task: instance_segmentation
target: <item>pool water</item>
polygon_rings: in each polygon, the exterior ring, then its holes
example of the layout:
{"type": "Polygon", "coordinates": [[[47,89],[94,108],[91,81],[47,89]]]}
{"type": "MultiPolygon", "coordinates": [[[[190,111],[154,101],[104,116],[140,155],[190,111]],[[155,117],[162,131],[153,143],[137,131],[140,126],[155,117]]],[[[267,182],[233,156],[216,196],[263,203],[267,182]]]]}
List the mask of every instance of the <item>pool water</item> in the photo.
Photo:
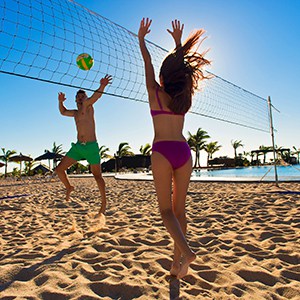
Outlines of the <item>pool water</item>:
{"type": "MultiPolygon", "coordinates": [[[[243,167],[226,169],[208,170],[207,169],[195,170],[193,172],[192,177],[202,179],[206,178],[209,179],[219,178],[230,179],[241,179],[241,180],[245,179],[260,180],[265,181],[275,180],[275,170],[274,166],[252,166],[250,167],[243,167]]],[[[283,181],[287,180],[288,181],[300,181],[300,165],[282,166],[277,166],[278,180],[283,181]]]]}

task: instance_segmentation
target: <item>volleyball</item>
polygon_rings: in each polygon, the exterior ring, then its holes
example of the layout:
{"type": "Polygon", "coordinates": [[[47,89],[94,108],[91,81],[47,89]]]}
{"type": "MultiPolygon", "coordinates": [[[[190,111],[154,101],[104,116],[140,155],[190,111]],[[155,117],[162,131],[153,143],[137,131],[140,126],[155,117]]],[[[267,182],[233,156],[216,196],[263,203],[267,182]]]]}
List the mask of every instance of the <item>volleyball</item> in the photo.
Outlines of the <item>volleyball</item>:
{"type": "Polygon", "coordinates": [[[83,70],[87,70],[86,71],[91,69],[94,63],[94,61],[92,57],[88,54],[87,53],[83,53],[79,55],[78,54],[76,61],[78,67],[83,70]]]}

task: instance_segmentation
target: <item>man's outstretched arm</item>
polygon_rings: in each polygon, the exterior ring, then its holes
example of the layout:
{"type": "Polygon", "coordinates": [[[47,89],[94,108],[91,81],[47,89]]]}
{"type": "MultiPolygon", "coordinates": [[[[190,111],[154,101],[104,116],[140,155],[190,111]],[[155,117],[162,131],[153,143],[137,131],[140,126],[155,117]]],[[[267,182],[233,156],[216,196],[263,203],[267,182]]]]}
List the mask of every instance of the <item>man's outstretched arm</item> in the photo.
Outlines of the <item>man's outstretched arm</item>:
{"type": "Polygon", "coordinates": [[[82,103],[85,105],[93,105],[96,101],[100,99],[104,91],[105,87],[109,84],[111,84],[112,80],[112,76],[110,75],[105,75],[105,77],[100,80],[100,87],[94,92],[92,96],[82,103]]]}

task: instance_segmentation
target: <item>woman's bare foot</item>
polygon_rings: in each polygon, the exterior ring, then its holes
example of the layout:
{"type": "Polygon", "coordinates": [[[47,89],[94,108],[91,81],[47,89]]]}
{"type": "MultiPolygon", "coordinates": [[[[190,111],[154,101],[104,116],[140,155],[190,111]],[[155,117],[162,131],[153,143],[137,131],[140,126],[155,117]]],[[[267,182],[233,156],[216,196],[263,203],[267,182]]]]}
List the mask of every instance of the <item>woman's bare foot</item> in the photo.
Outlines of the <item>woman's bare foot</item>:
{"type": "Polygon", "coordinates": [[[99,211],[98,215],[105,214],[106,207],[106,203],[102,203],[101,207],[99,211]]]}
{"type": "Polygon", "coordinates": [[[177,275],[177,279],[181,279],[182,278],[188,274],[188,269],[190,265],[196,258],[195,252],[194,254],[192,251],[191,255],[182,257],[182,261],[181,268],[177,275]]]}
{"type": "Polygon", "coordinates": [[[101,212],[99,211],[94,217],[94,219],[98,219],[102,217],[102,216],[105,217],[105,215],[101,212]]]}
{"type": "Polygon", "coordinates": [[[180,265],[180,263],[174,263],[173,261],[170,271],[171,276],[173,276],[177,277],[178,274],[181,268],[180,265]]]}
{"type": "Polygon", "coordinates": [[[66,193],[66,201],[69,201],[71,192],[74,191],[74,187],[73,186],[69,186],[71,187],[67,188],[66,193]]]}

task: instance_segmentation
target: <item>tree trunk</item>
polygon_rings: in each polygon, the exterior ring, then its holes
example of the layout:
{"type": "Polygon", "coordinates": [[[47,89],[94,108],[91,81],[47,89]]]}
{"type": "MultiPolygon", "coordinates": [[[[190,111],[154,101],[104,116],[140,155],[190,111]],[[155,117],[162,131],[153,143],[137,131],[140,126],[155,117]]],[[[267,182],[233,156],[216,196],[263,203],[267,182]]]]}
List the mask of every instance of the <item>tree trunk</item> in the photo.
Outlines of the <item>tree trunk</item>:
{"type": "Polygon", "coordinates": [[[200,162],[200,150],[198,150],[197,159],[199,169],[201,167],[200,162]]]}
{"type": "Polygon", "coordinates": [[[197,162],[198,158],[197,152],[195,152],[195,159],[194,168],[198,167],[197,166],[197,162]]]}

